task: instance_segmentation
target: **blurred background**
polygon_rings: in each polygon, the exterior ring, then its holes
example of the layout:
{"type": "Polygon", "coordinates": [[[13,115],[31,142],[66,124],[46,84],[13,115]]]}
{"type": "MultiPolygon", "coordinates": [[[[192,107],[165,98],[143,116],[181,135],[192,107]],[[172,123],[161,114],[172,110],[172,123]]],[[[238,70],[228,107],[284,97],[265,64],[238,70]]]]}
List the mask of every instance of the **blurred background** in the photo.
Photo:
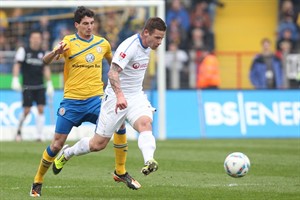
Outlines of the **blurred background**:
{"type": "MultiPolygon", "coordinates": [[[[300,1],[296,0],[165,0],[165,19],[168,27],[165,39],[166,101],[166,129],[165,138],[238,137],[299,137],[300,105],[300,1]],[[264,55],[272,55],[280,65],[279,81],[277,76],[268,77],[266,72],[259,68],[260,64],[264,64],[272,69],[272,63],[268,62],[264,55]],[[258,85],[255,80],[260,76],[265,76],[272,84],[258,85]],[[257,103],[249,105],[247,101],[257,103]],[[258,59],[260,55],[262,60],[258,59]]],[[[37,29],[43,32],[43,50],[50,51],[65,35],[74,33],[73,13],[76,7],[68,8],[37,8],[11,7],[7,8],[0,6],[0,50],[1,132],[2,140],[14,138],[7,135],[7,131],[14,136],[20,108],[21,95],[11,90],[12,68],[17,47],[28,45],[28,36],[30,30],[37,29]]],[[[96,12],[96,23],[95,34],[105,37],[111,44],[113,50],[127,37],[141,30],[142,26],[147,18],[156,14],[156,8],[140,6],[131,7],[117,6],[101,6],[101,0],[98,7],[91,8],[96,12]]],[[[56,90],[55,101],[51,108],[46,112],[48,125],[53,125],[55,120],[51,120],[50,113],[57,109],[62,96],[63,84],[63,62],[55,62],[51,65],[53,82],[56,90]]],[[[157,64],[160,56],[153,55],[145,80],[144,88],[148,91],[154,105],[158,107],[157,80],[157,64]]],[[[104,63],[103,78],[107,80],[108,65],[104,63]]],[[[154,124],[157,136],[159,122],[157,118],[154,124]]],[[[32,123],[28,118],[27,125],[32,123]]],[[[29,134],[28,139],[35,136],[29,134]]],[[[7,2],[2,0],[1,5],[7,2]]],[[[53,131],[49,130],[48,136],[53,131]]]]}

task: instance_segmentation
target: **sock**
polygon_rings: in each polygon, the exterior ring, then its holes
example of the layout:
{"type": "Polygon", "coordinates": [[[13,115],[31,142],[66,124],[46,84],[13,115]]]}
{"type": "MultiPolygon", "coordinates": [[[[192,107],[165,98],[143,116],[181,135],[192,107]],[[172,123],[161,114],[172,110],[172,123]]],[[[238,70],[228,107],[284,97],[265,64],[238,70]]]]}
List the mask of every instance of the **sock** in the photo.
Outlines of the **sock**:
{"type": "Polygon", "coordinates": [[[122,129],[124,130],[120,130],[115,133],[114,134],[113,140],[115,156],[115,169],[117,174],[121,175],[126,173],[125,165],[127,157],[128,146],[127,142],[126,129],[122,129]]]}
{"type": "Polygon", "coordinates": [[[139,134],[138,141],[138,145],[142,153],[144,159],[144,163],[145,163],[149,160],[153,159],[154,158],[154,154],[156,147],[156,142],[154,137],[152,133],[152,131],[144,131],[139,134]]]}
{"type": "Polygon", "coordinates": [[[38,114],[36,118],[36,126],[38,135],[38,139],[42,139],[42,133],[44,126],[45,121],[45,117],[44,114],[38,114]]]}
{"type": "Polygon", "coordinates": [[[71,157],[75,155],[78,156],[86,154],[91,152],[90,151],[89,142],[91,138],[89,137],[85,137],[80,140],[74,145],[69,148],[65,149],[64,153],[67,160],[71,158],[71,157]]]}
{"type": "Polygon", "coordinates": [[[43,153],[42,158],[39,165],[37,172],[34,179],[34,183],[43,183],[44,176],[54,160],[56,155],[56,153],[53,153],[50,148],[50,146],[48,146],[43,153]]]}

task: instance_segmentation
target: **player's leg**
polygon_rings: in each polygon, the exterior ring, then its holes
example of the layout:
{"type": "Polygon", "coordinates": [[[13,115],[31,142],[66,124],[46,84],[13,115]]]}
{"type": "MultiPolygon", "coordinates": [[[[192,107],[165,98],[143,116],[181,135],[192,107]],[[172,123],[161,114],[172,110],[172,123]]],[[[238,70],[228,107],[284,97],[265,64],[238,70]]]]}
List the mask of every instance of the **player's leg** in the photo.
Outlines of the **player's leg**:
{"type": "Polygon", "coordinates": [[[51,143],[44,151],[35,176],[34,179],[30,193],[30,196],[37,197],[41,196],[41,192],[42,186],[44,179],[44,177],[49,168],[53,162],[57,154],[62,148],[74,124],[70,121],[64,118],[60,115],[59,114],[57,119],[56,126],[56,132],[53,139],[51,143]]]}
{"type": "Polygon", "coordinates": [[[22,140],[22,130],[23,124],[28,114],[30,113],[31,107],[23,107],[23,112],[20,117],[18,126],[16,138],[15,138],[18,142],[22,140]]]}
{"type": "Polygon", "coordinates": [[[130,189],[139,189],[141,186],[138,181],[137,181],[129,175],[127,171],[125,166],[126,162],[128,147],[126,133],[125,125],[124,122],[118,131],[114,133],[113,141],[114,145],[115,157],[115,170],[113,176],[114,180],[117,182],[122,182],[126,184],[130,189]]]}
{"type": "Polygon", "coordinates": [[[67,138],[68,134],[60,134],[56,133],[52,142],[44,151],[42,155],[42,158],[39,164],[38,169],[34,178],[34,181],[30,192],[30,196],[37,197],[41,196],[41,190],[44,179],[44,177],[49,168],[53,162],[57,154],[62,147],[67,138]]]}
{"type": "Polygon", "coordinates": [[[97,134],[94,134],[94,137],[90,138],[91,137],[84,137],[72,146],[65,145],[62,149],[61,151],[55,159],[53,165],[53,172],[55,175],[60,173],[64,166],[74,155],[77,156],[88,154],[88,153],[93,152],[100,151],[105,148],[108,143],[110,140],[110,138],[102,137],[97,134]]]}
{"type": "Polygon", "coordinates": [[[142,153],[144,160],[144,166],[141,171],[144,175],[148,175],[152,172],[155,172],[158,168],[158,163],[154,160],[154,155],[156,148],[156,142],[152,132],[152,125],[153,113],[154,109],[153,108],[145,96],[138,96],[128,103],[130,105],[127,118],[129,122],[135,130],[139,132],[138,141],[138,145],[142,153]]]}
{"type": "Polygon", "coordinates": [[[36,117],[36,126],[38,137],[37,136],[37,141],[42,141],[42,136],[45,122],[44,109],[44,105],[38,105],[37,107],[38,113],[36,117]]]}
{"type": "Polygon", "coordinates": [[[147,116],[142,116],[134,123],[134,127],[139,133],[138,141],[138,145],[142,153],[144,160],[144,166],[141,171],[144,175],[147,175],[151,173],[156,171],[158,168],[158,164],[156,160],[154,159],[154,155],[156,148],[156,142],[152,132],[152,127],[151,122],[152,124],[152,119],[147,116]]]}
{"type": "Polygon", "coordinates": [[[126,129],[125,124],[123,124],[118,131],[115,132],[113,137],[113,141],[115,156],[115,172],[120,175],[121,175],[126,173],[125,164],[126,163],[128,147],[126,133],[126,129]]]}
{"type": "MultiPolygon", "coordinates": [[[[125,166],[127,154],[127,140],[126,133],[125,124],[123,124],[114,135],[114,143],[115,159],[116,167],[115,165],[116,173],[119,175],[124,175],[126,172],[125,166]]],[[[97,99],[92,99],[90,100],[88,105],[87,106],[86,104],[88,113],[87,112],[83,120],[96,124],[97,122],[100,111],[100,109],[102,102],[100,98],[95,98],[97,99]]],[[[107,100],[107,96],[103,101],[103,105],[105,100],[106,101],[104,107],[110,106],[114,106],[115,105],[115,101],[113,101],[107,100]]]]}
{"type": "Polygon", "coordinates": [[[23,108],[23,112],[20,117],[17,131],[16,140],[17,141],[21,141],[22,139],[22,127],[25,120],[27,116],[30,112],[33,101],[32,94],[31,95],[31,90],[25,90],[22,92],[23,108]]]}
{"type": "Polygon", "coordinates": [[[38,114],[36,118],[36,127],[38,136],[37,141],[42,141],[42,136],[45,122],[44,107],[46,102],[45,95],[45,89],[37,89],[39,90],[35,90],[34,99],[37,105],[38,114]]]}

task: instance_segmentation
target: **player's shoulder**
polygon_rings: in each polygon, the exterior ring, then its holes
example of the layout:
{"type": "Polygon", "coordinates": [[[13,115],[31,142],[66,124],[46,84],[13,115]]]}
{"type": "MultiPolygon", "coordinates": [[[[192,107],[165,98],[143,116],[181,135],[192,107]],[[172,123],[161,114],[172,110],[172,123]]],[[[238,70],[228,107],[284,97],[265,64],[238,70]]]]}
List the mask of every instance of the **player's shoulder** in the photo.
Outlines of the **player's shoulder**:
{"type": "Polygon", "coordinates": [[[139,38],[137,34],[134,35],[130,37],[129,37],[122,42],[119,46],[119,47],[123,49],[130,50],[136,49],[140,42],[139,43],[139,38]]]}
{"type": "Polygon", "coordinates": [[[105,43],[109,43],[107,39],[98,35],[94,35],[93,38],[94,36],[93,40],[97,42],[105,43]]]}
{"type": "Polygon", "coordinates": [[[124,40],[124,43],[130,43],[128,44],[138,43],[139,41],[139,35],[137,34],[135,34],[131,36],[124,40]]]}
{"type": "Polygon", "coordinates": [[[77,39],[77,38],[76,34],[72,34],[64,36],[63,40],[68,41],[72,41],[77,39]]]}

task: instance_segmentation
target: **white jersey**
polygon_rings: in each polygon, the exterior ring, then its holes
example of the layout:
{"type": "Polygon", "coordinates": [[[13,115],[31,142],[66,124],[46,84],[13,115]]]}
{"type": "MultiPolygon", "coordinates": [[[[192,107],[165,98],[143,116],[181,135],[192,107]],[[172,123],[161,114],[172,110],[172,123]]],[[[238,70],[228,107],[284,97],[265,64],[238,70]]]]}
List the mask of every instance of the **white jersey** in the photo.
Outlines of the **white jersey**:
{"type": "MultiPolygon", "coordinates": [[[[113,56],[112,63],[116,63],[118,65],[123,69],[119,75],[121,88],[125,97],[127,98],[142,93],[143,86],[143,82],[146,70],[147,69],[150,57],[150,48],[144,47],[142,44],[141,38],[139,34],[135,34],[122,42],[117,49],[113,56]]],[[[110,82],[109,80],[106,88],[105,93],[110,96],[115,94],[111,86],[110,82]]]]}

